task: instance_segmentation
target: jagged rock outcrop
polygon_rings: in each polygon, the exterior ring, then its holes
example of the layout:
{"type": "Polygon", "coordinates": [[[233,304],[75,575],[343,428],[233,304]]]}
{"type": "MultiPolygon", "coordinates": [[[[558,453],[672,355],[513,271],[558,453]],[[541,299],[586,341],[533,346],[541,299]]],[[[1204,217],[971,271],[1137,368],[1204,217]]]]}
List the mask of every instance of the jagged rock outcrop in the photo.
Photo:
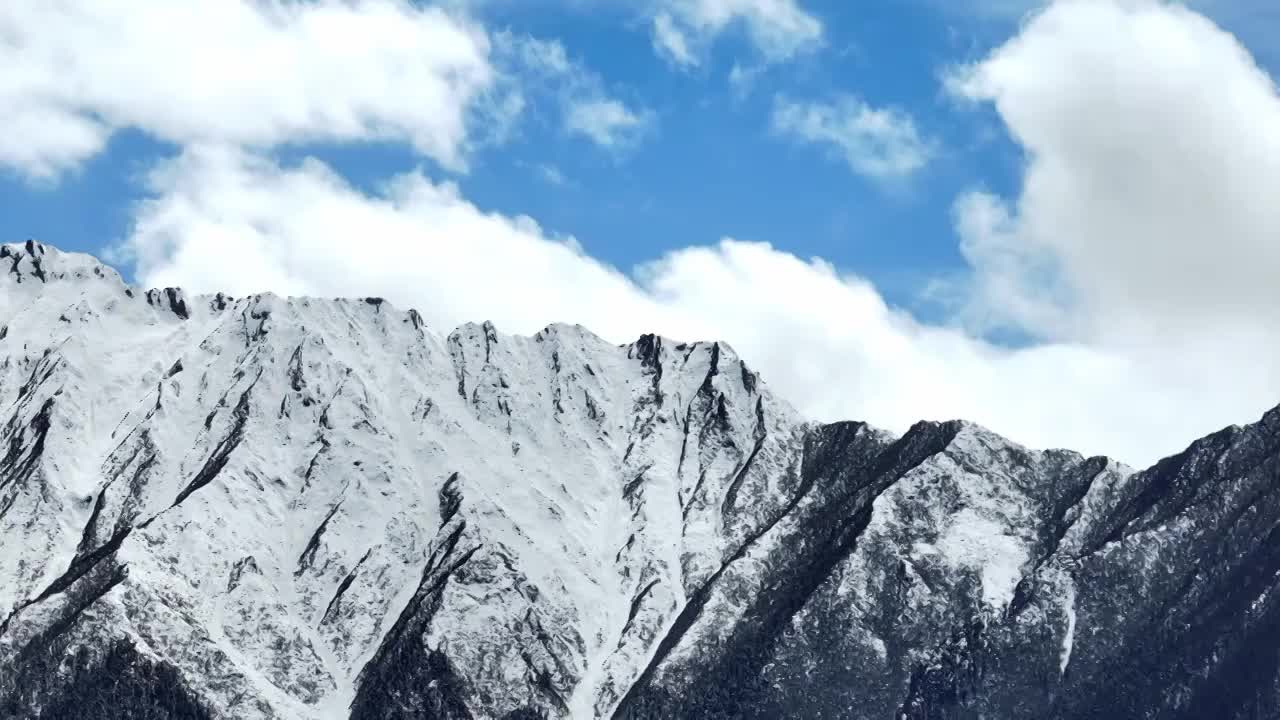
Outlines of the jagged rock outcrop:
{"type": "Polygon", "coordinates": [[[575,326],[553,325],[533,337],[505,336],[488,322],[442,333],[376,297],[345,301],[188,295],[177,289],[138,292],[94,259],[27,242],[0,251],[0,717],[93,718],[1098,718],[1280,717],[1280,496],[1280,413],[1215,434],[1143,472],[1066,451],[1029,451],[968,422],[920,423],[900,438],[858,422],[823,425],[804,421],[723,343],[679,343],[653,335],[616,347],[575,326]]]}

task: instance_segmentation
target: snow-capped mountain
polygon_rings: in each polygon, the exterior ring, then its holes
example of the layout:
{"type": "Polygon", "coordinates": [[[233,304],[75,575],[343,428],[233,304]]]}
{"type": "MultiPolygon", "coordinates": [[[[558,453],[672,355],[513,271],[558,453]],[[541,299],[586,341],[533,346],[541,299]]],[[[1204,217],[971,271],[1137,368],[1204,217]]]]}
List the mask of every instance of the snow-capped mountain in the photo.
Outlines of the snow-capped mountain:
{"type": "Polygon", "coordinates": [[[180,289],[138,291],[93,258],[29,242],[0,249],[0,717],[87,718],[1259,718],[1280,716],[1280,447],[1280,413],[1217,433],[1144,472],[1066,451],[1030,451],[967,422],[919,423],[900,438],[858,422],[807,423],[723,342],[681,343],[649,335],[619,348],[576,326],[554,325],[531,337],[503,335],[489,323],[443,332],[377,298],[335,300],[185,295],[180,289]]]}

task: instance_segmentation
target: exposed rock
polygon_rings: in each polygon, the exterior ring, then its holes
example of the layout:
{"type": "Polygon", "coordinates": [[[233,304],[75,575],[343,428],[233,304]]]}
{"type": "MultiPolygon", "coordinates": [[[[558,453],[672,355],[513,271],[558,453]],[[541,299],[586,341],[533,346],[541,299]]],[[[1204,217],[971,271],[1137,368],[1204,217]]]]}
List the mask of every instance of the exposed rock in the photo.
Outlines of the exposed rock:
{"type": "Polygon", "coordinates": [[[0,717],[169,718],[1067,718],[1272,718],[1280,713],[1280,410],[1251,426],[1228,428],[1143,472],[1065,451],[1031,451],[965,422],[921,423],[899,438],[859,422],[820,425],[804,421],[723,343],[680,343],[650,335],[618,348],[575,326],[555,325],[532,337],[502,335],[491,323],[463,326],[445,337],[377,297],[352,302],[193,295],[174,289],[136,293],[94,259],[26,242],[0,251],[0,717]]]}

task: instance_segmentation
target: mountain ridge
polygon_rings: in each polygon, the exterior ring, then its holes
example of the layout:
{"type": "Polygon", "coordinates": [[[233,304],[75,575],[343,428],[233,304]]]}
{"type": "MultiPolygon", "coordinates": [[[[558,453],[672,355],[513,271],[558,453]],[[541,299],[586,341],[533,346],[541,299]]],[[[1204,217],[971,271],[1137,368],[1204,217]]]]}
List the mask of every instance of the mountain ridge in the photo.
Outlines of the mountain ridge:
{"type": "Polygon", "coordinates": [[[1247,427],[1231,426],[1142,471],[1064,450],[1028,450],[970,422],[921,422],[899,437],[857,422],[822,424],[804,420],[724,343],[682,343],[652,335],[617,347],[576,326],[553,325],[529,337],[503,335],[490,323],[464,325],[443,336],[380,299],[330,300],[136,290],[94,259],[29,242],[0,248],[0,448],[0,676],[0,716],[158,717],[365,718],[432,717],[1097,717],[1273,717],[1277,712],[1280,614],[1271,598],[1280,564],[1280,502],[1273,483],[1280,451],[1280,410],[1247,427]]]}

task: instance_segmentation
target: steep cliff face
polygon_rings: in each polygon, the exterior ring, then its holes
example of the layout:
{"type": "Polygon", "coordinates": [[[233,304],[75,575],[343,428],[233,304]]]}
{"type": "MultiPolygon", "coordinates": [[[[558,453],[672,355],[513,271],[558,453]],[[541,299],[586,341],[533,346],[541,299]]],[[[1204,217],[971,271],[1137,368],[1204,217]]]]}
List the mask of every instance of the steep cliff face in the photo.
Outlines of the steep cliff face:
{"type": "Polygon", "coordinates": [[[1219,433],[1144,472],[1066,451],[1028,451],[970,423],[922,423],[899,438],[860,423],[807,424],[723,343],[679,343],[650,335],[616,347],[577,327],[554,325],[532,337],[503,336],[491,324],[465,326],[445,335],[377,298],[335,300],[210,296],[133,289],[94,259],[27,242],[0,252],[0,717],[225,718],[849,717],[854,718],[1260,718],[1280,715],[1280,618],[1271,593],[1280,572],[1279,415],[1219,433]]]}

